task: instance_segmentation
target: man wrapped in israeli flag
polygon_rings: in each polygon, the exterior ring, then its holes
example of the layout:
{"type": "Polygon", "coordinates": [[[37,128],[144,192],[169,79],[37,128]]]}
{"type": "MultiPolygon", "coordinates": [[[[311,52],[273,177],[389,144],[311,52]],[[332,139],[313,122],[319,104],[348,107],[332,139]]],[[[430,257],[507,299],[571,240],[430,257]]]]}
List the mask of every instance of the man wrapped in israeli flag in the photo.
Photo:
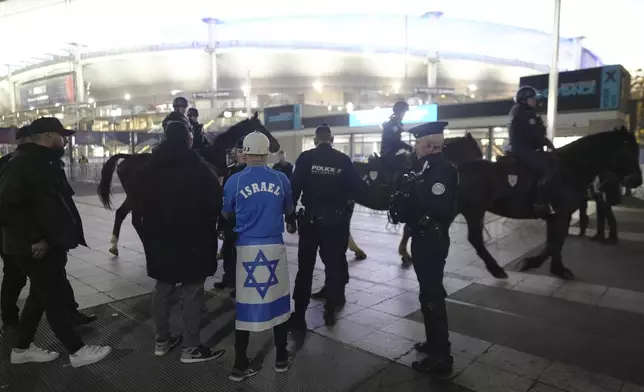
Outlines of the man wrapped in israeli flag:
{"type": "Polygon", "coordinates": [[[286,372],[292,363],[292,357],[287,348],[288,320],[290,316],[290,292],[288,268],[285,248],[282,235],[284,230],[284,214],[290,214],[294,211],[290,182],[284,174],[266,166],[269,149],[269,139],[260,132],[254,132],[245,137],[243,144],[243,151],[247,166],[244,170],[233,175],[225,182],[224,193],[223,214],[226,219],[235,220],[235,231],[238,235],[237,244],[236,303],[235,362],[229,378],[234,381],[242,381],[258,373],[260,369],[252,365],[246,355],[251,331],[261,331],[273,328],[276,350],[275,371],[279,373],[286,372]]]}

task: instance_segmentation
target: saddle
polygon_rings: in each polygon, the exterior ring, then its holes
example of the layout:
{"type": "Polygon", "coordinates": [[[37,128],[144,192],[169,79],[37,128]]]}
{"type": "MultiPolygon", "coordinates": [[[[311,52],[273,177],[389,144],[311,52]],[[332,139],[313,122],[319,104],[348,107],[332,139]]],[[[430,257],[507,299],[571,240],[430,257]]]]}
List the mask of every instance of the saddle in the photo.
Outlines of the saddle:
{"type": "Polygon", "coordinates": [[[403,174],[410,170],[410,164],[407,156],[398,155],[391,157],[382,157],[374,153],[368,159],[368,161],[370,168],[367,181],[371,183],[377,183],[382,186],[398,188],[403,174]]]}

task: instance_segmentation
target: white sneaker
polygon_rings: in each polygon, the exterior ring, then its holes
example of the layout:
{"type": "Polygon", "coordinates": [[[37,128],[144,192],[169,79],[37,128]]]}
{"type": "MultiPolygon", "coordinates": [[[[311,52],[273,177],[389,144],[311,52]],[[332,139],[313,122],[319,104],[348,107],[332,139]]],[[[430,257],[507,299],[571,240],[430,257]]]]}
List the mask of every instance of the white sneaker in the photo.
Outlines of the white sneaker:
{"type": "Polygon", "coordinates": [[[112,351],[111,347],[107,346],[93,346],[85,345],[78,351],[70,356],[70,361],[71,365],[75,368],[92,364],[100,361],[106,357],[112,351]]]}
{"type": "Polygon", "coordinates": [[[17,349],[13,349],[11,353],[10,362],[13,364],[21,364],[33,362],[40,363],[49,362],[55,360],[59,357],[59,353],[42,349],[38,347],[32,343],[29,348],[21,352],[17,349]]]}

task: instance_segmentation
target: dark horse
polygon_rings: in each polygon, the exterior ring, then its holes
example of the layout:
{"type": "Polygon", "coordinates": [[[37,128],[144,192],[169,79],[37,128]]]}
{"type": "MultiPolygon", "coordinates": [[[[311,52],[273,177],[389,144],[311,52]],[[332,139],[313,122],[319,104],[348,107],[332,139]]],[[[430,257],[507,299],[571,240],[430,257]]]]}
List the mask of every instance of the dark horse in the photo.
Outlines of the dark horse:
{"type": "MultiPolygon", "coordinates": [[[[379,174],[388,171],[384,167],[381,159],[372,156],[368,162],[353,162],[356,168],[361,177],[371,188],[370,200],[366,202],[368,208],[375,210],[384,211],[388,209],[388,198],[393,192],[393,186],[390,181],[391,177],[390,173],[383,175],[379,174]]],[[[463,137],[449,138],[445,140],[445,144],[443,148],[443,152],[446,158],[458,166],[464,162],[466,162],[483,159],[483,154],[475,138],[469,132],[463,137]]],[[[409,233],[405,227],[399,247],[399,253],[404,264],[411,262],[411,257],[407,250],[407,243],[409,239],[409,233]]],[[[365,253],[353,240],[352,236],[350,236],[349,247],[354,253],[357,260],[361,260],[367,257],[365,253]]],[[[416,163],[415,155],[410,155],[407,160],[409,169],[416,163]]],[[[353,207],[349,210],[353,213],[353,207]]]]}
{"type": "MultiPolygon", "coordinates": [[[[140,195],[140,177],[143,166],[149,161],[151,154],[145,153],[143,154],[118,154],[111,157],[102,168],[98,191],[99,198],[107,210],[111,208],[111,183],[115,168],[124,190],[126,194],[126,198],[116,212],[111,244],[110,253],[118,256],[118,242],[121,226],[128,213],[132,212],[132,224],[141,239],[140,224],[140,212],[136,209],[140,195]]],[[[227,162],[226,158],[229,150],[243,137],[254,131],[258,131],[267,136],[270,142],[269,150],[273,153],[279,151],[280,147],[279,143],[263,125],[259,120],[257,111],[252,118],[241,121],[217,136],[212,145],[205,148],[201,153],[204,159],[214,166],[218,176],[222,177],[227,169],[227,162]]]]}
{"type": "MultiPolygon", "coordinates": [[[[555,189],[550,196],[551,203],[554,213],[545,218],[547,225],[547,236],[545,249],[538,255],[527,259],[521,265],[521,271],[537,268],[550,258],[551,262],[550,273],[565,279],[571,279],[575,276],[563,265],[561,253],[573,212],[579,208],[579,203],[593,179],[601,170],[608,170],[618,176],[624,186],[634,188],[642,185],[642,174],[639,164],[639,148],[633,134],[623,128],[587,136],[558,149],[552,156],[558,160],[561,171],[552,188],[555,189]]],[[[465,159],[458,166],[459,171],[458,212],[465,217],[468,227],[468,239],[484,262],[489,272],[497,278],[507,278],[507,274],[485,247],[483,237],[484,213],[488,211],[500,216],[518,219],[543,219],[533,210],[535,175],[509,156],[500,159],[496,163],[480,159],[469,161],[465,159]]],[[[380,203],[370,202],[371,206],[383,207],[386,203],[383,199],[380,203]]]]}

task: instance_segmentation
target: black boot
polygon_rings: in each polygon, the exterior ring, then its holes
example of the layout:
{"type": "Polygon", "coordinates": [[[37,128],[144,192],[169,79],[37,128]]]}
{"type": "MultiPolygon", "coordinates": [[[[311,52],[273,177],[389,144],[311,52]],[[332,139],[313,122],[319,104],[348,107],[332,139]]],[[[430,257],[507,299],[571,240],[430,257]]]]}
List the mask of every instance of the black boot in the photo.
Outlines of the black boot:
{"type": "Polygon", "coordinates": [[[453,359],[451,355],[444,358],[435,358],[430,356],[420,361],[414,361],[412,364],[412,368],[417,371],[423,373],[432,373],[445,376],[451,374],[453,370],[453,359]]]}
{"type": "Polygon", "coordinates": [[[78,312],[73,313],[71,317],[71,322],[73,326],[77,326],[86,325],[91,323],[97,319],[97,316],[93,314],[89,315],[83,313],[76,311],[78,312]]]}
{"type": "Polygon", "coordinates": [[[323,318],[326,326],[334,326],[336,323],[336,311],[334,307],[329,307],[325,306],[325,309],[323,314],[323,318]]]}
{"type": "Polygon", "coordinates": [[[307,332],[307,325],[304,313],[296,311],[292,313],[290,318],[288,322],[289,328],[294,331],[303,332],[307,332]]]}
{"type": "Polygon", "coordinates": [[[326,299],[326,286],[323,286],[319,291],[311,294],[311,298],[314,299],[318,300],[322,300],[326,299]]]}

